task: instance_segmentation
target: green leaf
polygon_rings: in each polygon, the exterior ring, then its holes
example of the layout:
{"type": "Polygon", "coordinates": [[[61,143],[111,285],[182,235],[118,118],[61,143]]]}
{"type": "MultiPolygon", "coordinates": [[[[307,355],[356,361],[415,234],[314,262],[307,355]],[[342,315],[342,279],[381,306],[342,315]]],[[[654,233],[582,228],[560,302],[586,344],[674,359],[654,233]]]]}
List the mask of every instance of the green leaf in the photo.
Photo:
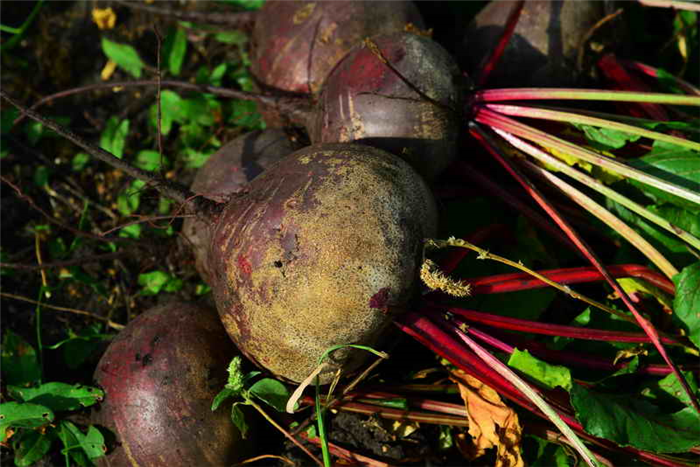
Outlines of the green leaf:
{"type": "Polygon", "coordinates": [[[139,274],[138,283],[144,288],[140,291],[142,295],[156,295],[162,291],[173,292],[180,290],[184,282],[163,271],[157,270],[147,273],[139,274]]]}
{"type": "Polygon", "coordinates": [[[41,459],[49,452],[53,439],[50,435],[43,434],[37,431],[32,430],[30,431],[23,431],[17,440],[13,440],[14,456],[14,462],[17,467],[28,467],[41,459]]]}
{"type": "Polygon", "coordinates": [[[193,148],[186,147],[183,151],[183,158],[186,168],[192,168],[196,169],[202,167],[213,153],[210,151],[202,152],[197,150],[193,148]]]}
{"type": "Polygon", "coordinates": [[[676,287],[676,295],[674,301],[674,318],[687,333],[690,340],[698,347],[700,347],[700,261],[684,268],[680,273],[673,277],[673,281],[676,287]]]}
{"type": "Polygon", "coordinates": [[[553,365],[533,357],[527,350],[523,351],[515,348],[508,361],[508,365],[520,371],[534,380],[542,384],[549,389],[553,389],[559,386],[570,392],[573,383],[571,374],[569,369],[563,366],[553,365]]]}
{"type": "Polygon", "coordinates": [[[72,170],[78,172],[83,170],[90,161],[90,156],[87,154],[82,152],[75,155],[72,160],[71,164],[72,170]]]}
{"type": "Polygon", "coordinates": [[[234,101],[232,104],[232,110],[229,122],[231,124],[243,127],[250,130],[265,129],[265,125],[255,103],[251,101],[234,101]]]}
{"type": "Polygon", "coordinates": [[[19,110],[15,108],[8,108],[3,110],[0,114],[0,134],[4,135],[9,133],[14,124],[14,120],[19,116],[19,110]]]}
{"type": "Polygon", "coordinates": [[[69,453],[70,457],[80,466],[93,466],[92,460],[100,457],[104,455],[106,451],[106,447],[104,443],[104,438],[100,431],[94,426],[89,427],[86,435],[75,425],[71,422],[66,420],[61,420],[58,430],[58,435],[64,446],[62,453],[69,453]]]}
{"type": "Polygon", "coordinates": [[[290,396],[289,392],[284,384],[272,378],[265,378],[258,381],[250,387],[249,392],[255,396],[280,412],[284,412],[286,409],[286,404],[290,396]]]}
{"type": "MultiPolygon", "coordinates": [[[[643,391],[643,394],[653,400],[658,404],[662,403],[668,400],[675,401],[675,405],[690,406],[690,398],[682,387],[677,377],[672,373],[662,379],[657,381],[648,388],[643,391]]],[[[691,371],[682,371],[683,375],[693,394],[699,395],[697,379],[691,371]]]]}
{"type": "Polygon", "coordinates": [[[128,216],[137,210],[140,204],[140,190],[145,186],[145,182],[138,180],[134,180],[129,187],[124,192],[119,194],[117,200],[117,208],[120,213],[125,216],[128,216]]]}
{"type": "Polygon", "coordinates": [[[126,140],[129,130],[130,121],[126,119],[120,122],[116,116],[112,116],[108,120],[100,138],[100,145],[104,150],[109,152],[118,158],[122,158],[126,140]]]}
{"type": "Polygon", "coordinates": [[[185,31],[181,28],[172,28],[169,32],[165,39],[163,49],[165,61],[171,74],[177,76],[180,74],[182,65],[187,51],[187,40],[185,31]]]}
{"type": "Polygon", "coordinates": [[[627,133],[617,130],[606,128],[600,128],[582,124],[572,124],[577,128],[583,131],[590,145],[598,150],[608,151],[624,147],[629,142],[633,142],[638,140],[640,136],[627,133]]]}
{"type": "Polygon", "coordinates": [[[221,404],[227,399],[231,397],[234,397],[238,395],[238,393],[228,388],[225,388],[217,394],[214,399],[212,403],[211,410],[216,411],[221,404]]]}
{"type": "Polygon", "coordinates": [[[130,74],[136,78],[140,78],[142,73],[142,69],[145,65],[136,51],[132,46],[125,44],[121,44],[113,42],[103,37],[102,40],[102,48],[105,55],[130,74]]]}
{"type": "MultiPolygon", "coordinates": [[[[176,116],[181,113],[180,105],[182,100],[179,95],[172,91],[168,90],[163,90],[161,93],[161,131],[163,135],[167,135],[171,130],[173,122],[176,120],[176,116]]],[[[157,129],[157,105],[153,105],[149,110],[149,121],[152,127],[157,129]]]]}
{"type": "Polygon", "coordinates": [[[61,382],[50,382],[34,388],[25,388],[14,386],[8,386],[8,393],[15,399],[21,402],[29,402],[46,406],[55,412],[60,411],[74,410],[93,405],[104,398],[104,392],[97,388],[78,384],[72,385],[61,382]]]}
{"type": "Polygon", "coordinates": [[[7,402],[0,405],[0,441],[5,441],[7,427],[26,428],[35,428],[40,427],[52,422],[54,419],[54,413],[47,407],[41,405],[29,403],[7,402]]]}
{"type": "Polygon", "coordinates": [[[47,167],[42,165],[36,168],[34,175],[33,180],[36,186],[43,187],[48,185],[50,171],[47,167]]]}
{"type": "MultiPolygon", "coordinates": [[[[161,167],[161,158],[160,154],[156,151],[150,150],[141,150],[137,155],[135,165],[140,168],[147,171],[154,171],[160,167],[161,167]]],[[[164,155],[162,159],[163,164],[167,167],[167,160],[164,155]]]]}
{"type": "Polygon", "coordinates": [[[610,440],[624,447],[629,446],[657,453],[681,453],[700,445],[700,416],[691,406],[674,413],[665,413],[655,406],[644,400],[625,394],[604,394],[591,391],[579,385],[573,385],[571,392],[571,401],[576,413],[576,417],[582,424],[587,433],[610,440]]]}
{"type": "MultiPolygon", "coordinates": [[[[58,136],[55,132],[47,128],[42,124],[38,122],[28,122],[25,126],[25,133],[29,141],[32,146],[36,145],[42,137],[54,137],[58,136]]],[[[70,122],[70,118],[57,116],[57,117],[46,116],[50,119],[64,126],[68,126],[70,122]]]]}
{"type": "MultiPolygon", "coordinates": [[[[693,191],[700,192],[700,156],[698,152],[680,147],[676,145],[660,141],[655,141],[651,151],[642,157],[629,161],[630,165],[664,180],[693,191]]],[[[700,209],[700,205],[693,202],[665,192],[659,189],[631,180],[632,184],[636,186],[658,203],[662,201],[669,202],[679,207],[696,211],[700,209]]]]}
{"type": "Polygon", "coordinates": [[[141,235],[142,229],[141,224],[132,224],[120,229],[119,237],[128,238],[139,239],[141,235]]]}
{"type": "Polygon", "coordinates": [[[221,86],[223,78],[226,73],[228,66],[226,63],[222,63],[215,68],[211,73],[208,78],[208,82],[214,86],[221,86]]]}
{"type": "Polygon", "coordinates": [[[240,31],[230,31],[226,32],[219,33],[214,36],[215,40],[226,44],[233,45],[245,45],[248,41],[248,36],[240,31]]]}
{"type": "Polygon", "coordinates": [[[265,0],[219,0],[223,3],[226,3],[240,7],[247,10],[256,10],[261,8],[265,0]]]}
{"type": "Polygon", "coordinates": [[[240,432],[243,439],[246,438],[249,430],[249,426],[245,420],[245,416],[244,412],[240,409],[239,403],[232,404],[231,415],[231,419],[234,424],[240,432]]]}
{"type": "Polygon", "coordinates": [[[3,340],[1,359],[3,380],[4,384],[19,385],[25,385],[37,383],[41,378],[41,367],[39,363],[35,349],[18,335],[6,328],[3,340]]]}

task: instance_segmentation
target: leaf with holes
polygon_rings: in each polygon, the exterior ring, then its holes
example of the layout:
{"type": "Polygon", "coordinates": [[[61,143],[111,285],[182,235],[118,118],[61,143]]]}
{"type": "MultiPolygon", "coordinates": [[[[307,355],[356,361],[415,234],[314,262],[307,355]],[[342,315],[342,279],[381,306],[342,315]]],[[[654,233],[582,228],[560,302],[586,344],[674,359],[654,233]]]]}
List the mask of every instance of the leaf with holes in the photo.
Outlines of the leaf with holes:
{"type": "Polygon", "coordinates": [[[29,403],[7,402],[0,405],[0,441],[5,441],[7,428],[13,427],[16,428],[36,428],[46,425],[54,420],[54,413],[47,407],[41,405],[29,403]]]}

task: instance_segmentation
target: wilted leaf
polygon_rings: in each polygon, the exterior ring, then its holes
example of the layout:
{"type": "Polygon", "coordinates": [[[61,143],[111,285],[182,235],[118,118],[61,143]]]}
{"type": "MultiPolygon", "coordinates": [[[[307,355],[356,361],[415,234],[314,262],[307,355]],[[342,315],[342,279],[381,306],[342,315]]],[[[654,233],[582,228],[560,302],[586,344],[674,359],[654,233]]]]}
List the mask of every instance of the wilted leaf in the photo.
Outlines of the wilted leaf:
{"type": "Polygon", "coordinates": [[[42,405],[48,407],[54,411],[58,411],[75,410],[84,407],[88,407],[101,400],[104,396],[104,392],[100,389],[88,386],[83,386],[78,384],[72,385],[60,382],[50,382],[34,388],[24,388],[13,386],[8,386],[9,394],[15,399],[21,402],[29,402],[42,405]]]}
{"type": "Polygon", "coordinates": [[[676,287],[676,296],[674,302],[674,317],[682,323],[681,325],[688,334],[689,339],[698,347],[700,347],[700,261],[686,267],[677,275],[672,278],[676,287]]]}
{"type": "Polygon", "coordinates": [[[461,396],[464,401],[469,421],[469,434],[472,438],[472,444],[462,443],[464,453],[470,460],[482,456],[486,450],[496,447],[497,451],[496,467],[505,467],[509,466],[524,467],[524,462],[520,452],[522,437],[522,430],[516,412],[504,404],[495,390],[460,370],[453,372],[453,379],[458,385],[461,396]]]}

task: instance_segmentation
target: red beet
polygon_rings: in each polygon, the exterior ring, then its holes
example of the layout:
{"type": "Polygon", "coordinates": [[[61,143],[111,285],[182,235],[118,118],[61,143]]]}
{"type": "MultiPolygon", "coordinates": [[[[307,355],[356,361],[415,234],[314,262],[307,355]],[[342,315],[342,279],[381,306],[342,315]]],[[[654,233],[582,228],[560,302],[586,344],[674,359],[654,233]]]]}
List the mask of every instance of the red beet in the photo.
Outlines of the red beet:
{"type": "MultiPolygon", "coordinates": [[[[605,15],[605,2],[585,0],[543,1],[527,0],[514,33],[498,65],[494,70],[487,84],[491,87],[511,87],[546,86],[563,87],[575,85],[582,78],[576,60],[581,40],[593,25],[605,15]]],[[[476,73],[485,57],[491,52],[503,33],[505,23],[515,1],[495,1],[489,3],[469,24],[460,55],[460,61],[470,74],[476,73]]]]}
{"type": "MultiPolygon", "coordinates": [[[[326,144],[307,147],[288,156],[250,183],[245,193],[228,203],[214,228],[208,268],[214,273],[212,288],[222,322],[240,349],[252,360],[281,378],[300,382],[312,372],[323,352],[333,345],[351,343],[375,345],[391,319],[386,313],[387,306],[405,306],[415,291],[424,238],[434,236],[436,223],[434,199],[420,176],[398,157],[368,146],[345,144],[326,144]]],[[[353,370],[365,359],[367,352],[345,350],[336,352],[329,368],[321,374],[321,380],[327,383],[336,369],[353,370]]]]}
{"type": "Polygon", "coordinates": [[[366,37],[404,30],[409,22],[422,29],[423,22],[415,5],[407,1],[377,1],[367,2],[351,1],[268,1],[258,13],[252,38],[253,49],[252,60],[252,71],[264,86],[290,92],[303,93],[314,93],[318,91],[331,69],[352,47],[366,37]]]}
{"type": "Polygon", "coordinates": [[[440,46],[429,38],[409,33],[400,33],[371,38],[383,57],[378,56],[373,47],[363,44],[357,46],[336,66],[327,79],[320,99],[315,122],[310,130],[312,142],[357,142],[380,148],[404,158],[422,175],[430,180],[444,170],[454,158],[461,121],[457,110],[462,102],[462,79],[458,68],[451,56],[440,46]]]}
{"type": "Polygon", "coordinates": [[[166,467],[180,465],[215,466],[230,465],[247,454],[245,444],[230,419],[230,413],[224,408],[212,413],[211,406],[213,399],[226,383],[226,368],[232,357],[238,353],[226,334],[214,310],[200,305],[184,303],[172,303],[154,308],[136,318],[115,338],[98,364],[94,377],[105,392],[105,399],[93,413],[92,422],[107,427],[117,435],[118,444],[114,451],[99,461],[100,465],[166,467]]]}
{"type": "MultiPolygon", "coordinates": [[[[237,192],[268,167],[300,147],[288,138],[284,131],[277,129],[270,129],[263,131],[254,131],[238,137],[222,147],[207,160],[206,164],[199,169],[191,187],[192,191],[214,201],[225,202],[231,194],[237,192]]],[[[210,283],[210,273],[207,268],[207,256],[210,239],[210,223],[198,218],[186,218],[183,224],[182,232],[192,246],[197,268],[206,283],[210,283]]]]}

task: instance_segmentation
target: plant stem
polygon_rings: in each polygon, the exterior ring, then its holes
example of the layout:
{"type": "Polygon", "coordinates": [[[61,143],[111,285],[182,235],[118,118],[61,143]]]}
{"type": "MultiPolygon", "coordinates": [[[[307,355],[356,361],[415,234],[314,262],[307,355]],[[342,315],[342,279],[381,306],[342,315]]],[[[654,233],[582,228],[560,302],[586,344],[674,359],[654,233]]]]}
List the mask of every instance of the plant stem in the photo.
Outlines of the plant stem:
{"type": "Polygon", "coordinates": [[[635,323],[634,319],[601,303],[576,292],[569,287],[562,285],[551,280],[547,277],[527,267],[520,263],[488,252],[488,251],[461,239],[451,238],[447,240],[436,240],[430,239],[425,242],[428,247],[444,248],[448,246],[466,248],[474,251],[478,253],[478,259],[488,259],[502,263],[527,273],[543,282],[572,297],[616,316],[624,320],[635,323]]]}
{"type": "Polygon", "coordinates": [[[246,403],[250,405],[256,409],[266,420],[278,430],[288,439],[292,442],[305,453],[315,462],[320,466],[324,467],[324,463],[320,460],[304,446],[286,430],[281,426],[264,411],[251,397],[246,397],[246,403]]]}
{"type": "Polygon", "coordinates": [[[700,193],[679,186],[631,167],[601,154],[580,147],[574,144],[556,137],[485,108],[481,107],[477,112],[476,121],[485,125],[516,135],[545,147],[553,148],[572,156],[598,166],[608,169],[626,177],[630,178],[691,201],[700,205],[700,193]]]}
{"type": "Polygon", "coordinates": [[[523,165],[531,171],[549,182],[555,186],[567,196],[603,222],[619,234],[643,254],[671,280],[679,272],[658,250],[639,234],[605,208],[555,175],[527,161],[523,161],[523,165]]]}
{"type": "Polygon", "coordinates": [[[567,112],[534,107],[520,106],[500,104],[487,104],[485,107],[502,114],[512,116],[582,124],[612,129],[678,145],[696,151],[700,151],[700,143],[635,126],[594,117],[587,116],[571,112],[567,112]]]}
{"type": "Polygon", "coordinates": [[[530,144],[526,143],[522,140],[507,133],[502,133],[501,130],[496,130],[502,136],[508,140],[511,144],[535,158],[541,161],[551,165],[585,185],[615,201],[648,220],[685,241],[700,251],[700,240],[689,232],[671,223],[662,217],[650,211],[643,206],[609,188],[605,185],[594,178],[587,175],[530,144]]]}
{"type": "Polygon", "coordinates": [[[514,2],[505,24],[504,29],[497,43],[490,54],[486,57],[481,67],[475,80],[475,84],[479,87],[483,87],[487,81],[492,72],[497,66],[505,50],[511,39],[517,25],[525,2],[521,0],[517,2],[514,2]]]}
{"type": "Polygon", "coordinates": [[[700,97],[657,93],[646,93],[623,91],[615,91],[594,89],[556,88],[514,88],[512,89],[495,89],[479,91],[474,95],[474,102],[491,102],[515,100],[576,100],[597,101],[653,103],[675,105],[700,106],[700,97]]]}

